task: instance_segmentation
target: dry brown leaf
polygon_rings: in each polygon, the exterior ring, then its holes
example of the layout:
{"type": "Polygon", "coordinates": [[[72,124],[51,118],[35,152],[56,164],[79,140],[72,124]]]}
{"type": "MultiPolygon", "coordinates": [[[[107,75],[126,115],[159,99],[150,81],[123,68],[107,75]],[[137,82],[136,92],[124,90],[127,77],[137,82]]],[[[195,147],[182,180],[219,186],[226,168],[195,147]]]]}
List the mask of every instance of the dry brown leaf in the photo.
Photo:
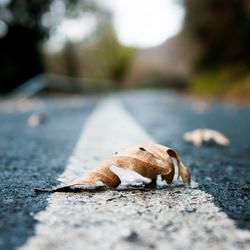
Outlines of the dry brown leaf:
{"type": "Polygon", "coordinates": [[[31,127],[36,127],[45,122],[46,118],[45,114],[41,112],[37,112],[32,114],[28,117],[27,122],[27,124],[31,127]]]}
{"type": "Polygon", "coordinates": [[[185,141],[193,143],[196,146],[201,146],[203,142],[205,142],[212,141],[220,145],[224,146],[228,146],[230,143],[229,139],[224,135],[221,133],[215,130],[207,129],[198,129],[191,131],[184,134],[183,137],[185,141]]]}
{"type": "Polygon", "coordinates": [[[89,172],[85,177],[76,180],[72,183],[68,185],[63,186],[50,189],[35,189],[35,191],[48,191],[50,192],[65,191],[71,187],[79,185],[95,185],[97,181],[100,181],[109,188],[115,188],[119,186],[121,182],[120,178],[115,173],[111,171],[110,167],[114,165],[118,167],[134,171],[140,174],[141,176],[146,177],[154,182],[159,174],[164,181],[165,179],[167,183],[172,183],[175,173],[174,163],[172,158],[176,159],[178,167],[178,177],[180,176],[185,184],[190,184],[190,175],[188,169],[181,161],[177,153],[173,149],[157,144],[142,144],[140,145],[136,145],[124,148],[117,152],[107,159],[98,167],[89,172]]]}

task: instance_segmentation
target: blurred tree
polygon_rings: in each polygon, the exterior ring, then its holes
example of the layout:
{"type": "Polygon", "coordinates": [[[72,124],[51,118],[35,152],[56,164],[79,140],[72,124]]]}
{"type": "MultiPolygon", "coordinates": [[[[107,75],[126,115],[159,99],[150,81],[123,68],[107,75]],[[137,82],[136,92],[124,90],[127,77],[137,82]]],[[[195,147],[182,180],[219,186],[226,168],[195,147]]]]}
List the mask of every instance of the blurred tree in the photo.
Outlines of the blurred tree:
{"type": "Polygon", "coordinates": [[[84,11],[95,11],[96,7],[93,1],[87,0],[81,1],[83,0],[0,0],[0,70],[0,93],[7,92],[37,74],[43,72],[43,67],[40,49],[41,42],[43,42],[50,34],[57,25],[67,16],[75,16],[84,11]]]}
{"type": "Polygon", "coordinates": [[[225,63],[241,63],[241,62],[249,64],[250,66],[250,1],[248,0],[183,0],[184,6],[186,10],[186,15],[184,25],[184,31],[185,31],[200,41],[204,50],[204,55],[202,63],[206,65],[211,65],[225,63]]]}
{"type": "Polygon", "coordinates": [[[134,54],[134,49],[132,48],[121,45],[114,30],[110,16],[104,15],[98,25],[95,31],[89,39],[84,53],[85,57],[84,70],[87,75],[91,77],[96,77],[104,79],[111,79],[117,81],[121,81],[134,54]]]}
{"type": "Polygon", "coordinates": [[[63,73],[65,74],[72,77],[79,77],[79,58],[78,56],[79,50],[75,44],[70,41],[67,41],[65,44],[63,52],[64,59],[65,65],[65,69],[67,71],[63,73]]]}
{"type": "Polygon", "coordinates": [[[46,70],[51,73],[83,78],[89,78],[99,80],[115,80],[114,82],[120,84],[123,77],[134,54],[135,49],[124,46],[120,43],[114,30],[112,23],[112,15],[106,10],[101,8],[96,11],[96,23],[91,33],[82,40],[78,42],[67,41],[62,49],[54,52],[48,51],[45,52],[45,58],[46,70]]]}
{"type": "Polygon", "coordinates": [[[184,22],[184,34],[188,35],[201,45],[203,53],[190,81],[189,90],[193,93],[200,95],[224,97],[230,100],[236,100],[241,101],[245,100],[250,101],[250,80],[250,45],[250,0],[181,0],[184,4],[186,11],[186,16],[184,22]]]}

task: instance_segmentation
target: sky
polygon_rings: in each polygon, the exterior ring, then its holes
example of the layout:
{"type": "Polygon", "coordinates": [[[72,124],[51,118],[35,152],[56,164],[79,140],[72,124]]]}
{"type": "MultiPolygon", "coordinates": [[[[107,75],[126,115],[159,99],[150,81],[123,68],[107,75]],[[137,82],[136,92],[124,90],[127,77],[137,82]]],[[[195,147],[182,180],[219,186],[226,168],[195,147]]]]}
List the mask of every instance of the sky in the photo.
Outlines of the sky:
{"type": "MultiPolygon", "coordinates": [[[[159,45],[172,36],[178,33],[181,29],[184,13],[182,6],[178,4],[178,0],[96,0],[110,10],[113,16],[114,26],[119,40],[123,45],[144,48],[151,47],[159,45]]],[[[95,25],[95,21],[89,16],[71,20],[69,19],[63,21],[56,31],[53,37],[49,41],[48,45],[52,51],[59,49],[63,46],[64,41],[68,39],[74,41],[79,41],[90,34],[95,25]]]]}
{"type": "Polygon", "coordinates": [[[143,47],[150,47],[158,45],[165,41],[168,38],[174,35],[180,31],[184,15],[184,10],[177,0],[99,0],[100,2],[108,7],[112,11],[114,19],[114,25],[120,41],[125,45],[143,47]]]}

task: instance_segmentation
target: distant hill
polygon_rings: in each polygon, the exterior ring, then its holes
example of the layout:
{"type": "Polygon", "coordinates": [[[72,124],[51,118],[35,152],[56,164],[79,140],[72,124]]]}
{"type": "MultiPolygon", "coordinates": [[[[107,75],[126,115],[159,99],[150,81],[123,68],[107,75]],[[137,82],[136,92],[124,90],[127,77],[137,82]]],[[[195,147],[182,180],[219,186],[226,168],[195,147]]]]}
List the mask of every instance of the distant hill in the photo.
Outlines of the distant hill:
{"type": "Polygon", "coordinates": [[[140,50],[136,53],[127,73],[124,83],[126,87],[132,87],[150,85],[155,85],[159,84],[164,85],[172,85],[176,86],[185,84],[191,75],[194,69],[194,67],[201,54],[201,49],[199,45],[192,40],[188,39],[185,35],[181,33],[169,39],[161,45],[147,49],[140,50]]]}

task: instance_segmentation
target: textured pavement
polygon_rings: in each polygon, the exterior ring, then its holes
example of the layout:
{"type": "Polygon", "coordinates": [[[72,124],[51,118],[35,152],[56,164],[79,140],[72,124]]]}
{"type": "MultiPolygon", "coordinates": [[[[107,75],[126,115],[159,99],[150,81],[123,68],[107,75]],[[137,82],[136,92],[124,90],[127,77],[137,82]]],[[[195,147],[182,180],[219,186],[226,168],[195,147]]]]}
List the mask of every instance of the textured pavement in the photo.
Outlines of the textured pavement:
{"type": "Polygon", "coordinates": [[[14,109],[8,113],[0,112],[0,167],[1,171],[0,238],[0,249],[165,249],[209,249],[248,249],[250,244],[249,166],[250,140],[248,130],[250,126],[249,107],[243,106],[237,107],[223,103],[208,104],[203,101],[184,100],[167,91],[143,91],[120,93],[98,98],[69,99],[53,98],[41,100],[43,105],[33,108],[44,111],[46,118],[44,123],[35,128],[28,127],[26,121],[32,110],[20,112],[14,109]],[[193,179],[191,188],[184,187],[178,180],[170,186],[163,184],[157,189],[144,189],[128,188],[124,184],[120,189],[99,192],[36,194],[31,190],[35,187],[43,187],[55,185],[62,181],[66,182],[95,166],[107,155],[119,147],[150,140],[175,148],[180,154],[184,162],[190,167],[193,179]],[[199,127],[206,127],[224,132],[232,141],[231,147],[223,148],[213,145],[206,145],[198,149],[182,140],[182,133],[199,127]]]}

